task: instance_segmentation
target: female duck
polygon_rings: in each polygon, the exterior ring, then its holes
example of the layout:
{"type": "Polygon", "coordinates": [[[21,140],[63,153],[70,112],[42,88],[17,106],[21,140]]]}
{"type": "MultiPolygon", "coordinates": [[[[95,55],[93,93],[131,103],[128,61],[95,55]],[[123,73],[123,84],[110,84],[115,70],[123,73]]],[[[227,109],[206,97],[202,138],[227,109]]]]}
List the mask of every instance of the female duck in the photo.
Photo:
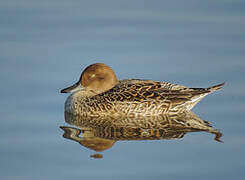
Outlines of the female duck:
{"type": "Polygon", "coordinates": [[[67,99],[65,103],[65,112],[75,115],[88,116],[126,116],[130,117],[141,116],[151,116],[165,114],[170,114],[192,109],[196,103],[197,103],[204,97],[212,92],[221,88],[224,84],[224,83],[207,88],[189,88],[180,85],[163,82],[148,80],[137,80],[139,79],[122,80],[118,81],[114,71],[106,65],[101,63],[97,63],[89,66],[83,71],[79,80],[79,81],[72,86],[61,90],[61,93],[72,93],[67,99]]]}

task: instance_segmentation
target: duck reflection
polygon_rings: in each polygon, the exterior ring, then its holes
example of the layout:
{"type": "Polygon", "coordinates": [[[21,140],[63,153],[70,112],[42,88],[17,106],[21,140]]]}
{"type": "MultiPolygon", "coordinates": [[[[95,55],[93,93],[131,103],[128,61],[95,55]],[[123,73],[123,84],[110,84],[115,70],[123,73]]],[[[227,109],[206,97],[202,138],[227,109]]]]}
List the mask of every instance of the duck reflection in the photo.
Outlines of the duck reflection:
{"type": "MultiPolygon", "coordinates": [[[[61,126],[60,128],[64,130],[63,137],[75,141],[79,143],[83,146],[93,150],[97,152],[101,152],[112,147],[116,141],[125,140],[164,140],[179,139],[183,138],[186,133],[193,132],[198,132],[203,131],[214,134],[216,141],[221,142],[220,138],[223,134],[218,130],[213,128],[208,121],[203,120],[193,113],[194,112],[186,111],[178,114],[144,117],[126,117],[124,118],[120,117],[114,118],[116,117],[86,117],[76,116],[69,113],[65,113],[65,121],[70,124],[76,127],[61,126]]],[[[94,154],[90,157],[97,158],[101,158],[104,157],[100,154],[94,154]]]]}

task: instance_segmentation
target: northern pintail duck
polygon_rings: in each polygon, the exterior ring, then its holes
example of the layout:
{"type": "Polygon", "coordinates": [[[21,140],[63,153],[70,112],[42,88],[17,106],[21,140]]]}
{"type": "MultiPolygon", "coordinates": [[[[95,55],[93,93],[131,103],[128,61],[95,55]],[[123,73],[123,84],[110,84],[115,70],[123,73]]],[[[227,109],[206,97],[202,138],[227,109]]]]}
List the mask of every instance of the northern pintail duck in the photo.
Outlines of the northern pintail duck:
{"type": "Polygon", "coordinates": [[[209,94],[221,88],[225,83],[206,88],[189,88],[181,85],[150,80],[128,79],[130,80],[118,80],[113,70],[108,66],[102,63],[97,63],[89,66],[83,71],[78,82],[71,86],[62,90],[61,93],[72,93],[67,99],[65,103],[65,112],[70,113],[75,115],[99,117],[100,116],[128,116],[132,117],[137,116],[152,116],[166,114],[178,113],[185,110],[189,111],[203,98],[209,94]]]}

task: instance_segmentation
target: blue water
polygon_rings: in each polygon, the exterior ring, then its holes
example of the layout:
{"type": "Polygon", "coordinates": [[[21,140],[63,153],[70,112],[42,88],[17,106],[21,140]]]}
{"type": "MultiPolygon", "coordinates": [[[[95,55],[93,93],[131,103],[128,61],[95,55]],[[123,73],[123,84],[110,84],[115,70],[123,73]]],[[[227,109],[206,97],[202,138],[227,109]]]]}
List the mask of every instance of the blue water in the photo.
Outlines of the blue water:
{"type": "Polygon", "coordinates": [[[135,0],[127,1],[77,1],[55,0],[51,1],[19,0],[5,1],[1,0],[0,5],[0,80],[1,84],[0,93],[1,98],[0,105],[1,120],[0,125],[0,179],[36,179],[72,179],[76,178],[97,179],[182,179],[244,179],[245,159],[244,155],[245,149],[245,86],[244,82],[245,72],[245,2],[241,0],[225,1],[212,0],[160,1],[162,0],[150,1],[135,0]],[[104,159],[93,159],[89,157],[93,152],[72,141],[62,138],[63,131],[58,127],[65,124],[63,113],[63,105],[67,96],[59,93],[60,89],[68,86],[77,81],[83,68],[95,62],[104,62],[113,68],[119,79],[138,78],[172,82],[194,87],[205,87],[226,81],[224,89],[207,97],[192,110],[203,119],[210,121],[214,126],[223,132],[223,144],[213,140],[213,135],[206,133],[190,133],[180,140],[166,141],[124,141],[118,142],[110,149],[103,153],[104,159]]]}

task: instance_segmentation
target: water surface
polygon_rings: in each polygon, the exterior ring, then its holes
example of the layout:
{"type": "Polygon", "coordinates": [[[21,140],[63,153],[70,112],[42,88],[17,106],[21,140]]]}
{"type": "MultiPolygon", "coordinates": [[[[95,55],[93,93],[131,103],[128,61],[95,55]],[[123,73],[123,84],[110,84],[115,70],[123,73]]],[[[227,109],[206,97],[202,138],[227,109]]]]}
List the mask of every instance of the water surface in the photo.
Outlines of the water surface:
{"type": "Polygon", "coordinates": [[[182,2],[178,1],[84,1],[47,0],[41,1],[24,0],[20,1],[0,1],[0,75],[1,85],[0,92],[1,96],[0,107],[1,118],[0,159],[0,179],[65,179],[69,178],[104,179],[147,179],[151,178],[182,179],[243,179],[244,175],[245,127],[245,87],[244,82],[245,70],[245,2],[240,0],[208,1],[187,0],[182,2]],[[104,158],[100,159],[89,158],[93,151],[62,137],[63,131],[59,126],[67,126],[64,117],[63,107],[66,96],[58,93],[61,89],[77,81],[82,70],[87,66],[96,62],[102,62],[111,66],[115,71],[119,79],[135,78],[150,79],[177,83],[192,87],[205,87],[226,81],[226,85],[222,90],[208,96],[199,103],[193,110],[201,119],[209,121],[223,133],[223,144],[214,140],[212,135],[202,132],[186,134],[184,138],[176,140],[142,141],[119,141],[114,146],[103,153],[104,158]]]}

